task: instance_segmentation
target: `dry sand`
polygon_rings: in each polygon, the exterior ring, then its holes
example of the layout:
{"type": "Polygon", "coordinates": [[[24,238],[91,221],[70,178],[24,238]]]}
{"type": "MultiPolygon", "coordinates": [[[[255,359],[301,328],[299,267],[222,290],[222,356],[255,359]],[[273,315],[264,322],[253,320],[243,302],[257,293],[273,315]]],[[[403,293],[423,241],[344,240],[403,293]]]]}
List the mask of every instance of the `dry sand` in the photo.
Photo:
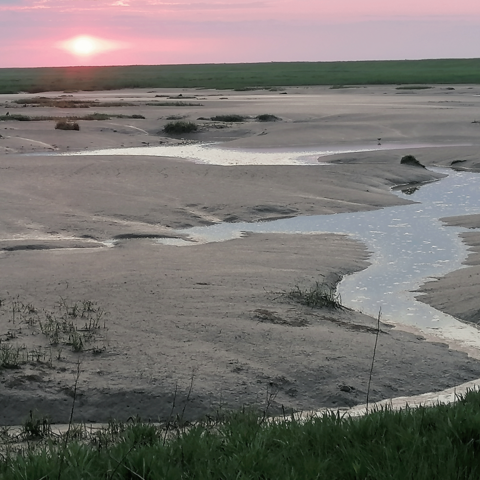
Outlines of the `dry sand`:
{"type": "MultiPolygon", "coordinates": [[[[368,267],[369,252],[359,243],[343,235],[252,235],[222,243],[181,247],[158,245],[153,237],[176,237],[175,229],[224,221],[256,221],[288,216],[360,211],[407,203],[389,190],[396,185],[431,181],[442,176],[420,168],[400,165],[401,156],[412,152],[422,163],[480,171],[479,124],[480,86],[440,86],[428,90],[405,92],[389,86],[332,90],[325,88],[290,88],[283,92],[148,91],[90,92],[74,94],[74,98],[124,101],[132,106],[69,110],[15,105],[11,95],[0,96],[0,111],[30,115],[80,115],[97,112],[145,115],[145,119],[115,119],[104,121],[80,121],[80,132],[55,130],[53,122],[0,122],[0,298],[4,299],[0,320],[0,347],[25,346],[29,353],[44,347],[44,357],[16,368],[0,370],[0,424],[19,424],[33,409],[59,423],[69,420],[78,362],[80,366],[74,419],[92,422],[137,415],[156,420],[184,410],[191,419],[220,409],[271,403],[273,409],[311,410],[331,406],[349,406],[365,402],[377,320],[353,311],[308,308],[288,301],[278,293],[325,278],[331,279],[368,267]],[[170,115],[180,115],[189,120],[231,113],[253,116],[269,112],[282,120],[266,123],[250,120],[237,125],[200,121],[202,128],[186,141],[224,141],[226,146],[241,148],[377,145],[378,141],[398,144],[398,150],[329,156],[331,165],[293,166],[238,166],[198,165],[186,160],[150,156],[138,157],[48,156],[52,153],[117,147],[183,143],[184,139],[167,137],[160,131],[170,115]],[[13,323],[12,302],[34,305],[38,312],[30,316],[44,319],[42,310],[52,311],[63,298],[68,304],[88,299],[106,310],[105,323],[83,353],[72,353],[68,346],[52,348],[29,315],[18,312],[13,323]],[[182,93],[181,100],[203,106],[155,107],[144,104],[182,93]],[[412,144],[431,144],[430,148],[411,148],[412,144]]],[[[382,325],[373,374],[371,400],[441,390],[480,377],[480,362],[442,344],[424,341],[421,336],[382,325]]],[[[461,237],[473,248],[467,267],[425,285],[422,300],[466,320],[479,319],[479,217],[446,219],[474,229],[461,237]]]]}

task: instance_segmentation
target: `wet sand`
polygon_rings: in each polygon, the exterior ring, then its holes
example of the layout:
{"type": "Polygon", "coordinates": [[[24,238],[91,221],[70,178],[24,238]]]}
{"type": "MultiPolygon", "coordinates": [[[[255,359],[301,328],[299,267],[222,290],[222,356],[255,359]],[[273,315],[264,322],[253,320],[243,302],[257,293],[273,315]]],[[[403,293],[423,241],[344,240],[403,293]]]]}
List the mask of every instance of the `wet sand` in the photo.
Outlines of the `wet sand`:
{"type": "MultiPolygon", "coordinates": [[[[183,410],[192,419],[219,409],[271,403],[273,409],[306,410],[364,403],[376,332],[376,319],[349,310],[313,309],[291,302],[281,293],[325,278],[332,280],[367,267],[370,253],[359,243],[342,235],[252,235],[223,243],[182,247],[159,245],[154,237],[176,237],[175,229],[224,221],[252,221],[299,215],[360,211],[406,203],[389,190],[396,185],[436,180],[440,176],[424,169],[400,164],[400,157],[411,152],[424,164],[480,170],[477,117],[480,87],[456,86],[451,90],[441,87],[404,94],[389,86],[334,90],[326,88],[291,88],[284,92],[146,91],[90,92],[74,94],[75,98],[122,99],[133,106],[94,109],[102,113],[141,114],[147,118],[80,122],[80,132],[55,130],[53,122],[0,122],[0,290],[3,301],[0,319],[0,346],[18,346],[31,353],[42,347],[44,355],[15,369],[0,369],[0,424],[19,424],[33,409],[57,422],[68,421],[79,364],[75,420],[92,422],[137,415],[155,420],[183,410]],[[236,166],[198,165],[190,161],[150,156],[130,157],[48,156],[52,152],[202,141],[224,141],[228,147],[247,148],[368,144],[376,145],[378,141],[399,143],[399,150],[328,156],[331,165],[293,166],[236,166]],[[62,315],[58,302],[94,301],[108,313],[83,352],[73,353],[68,345],[50,346],[37,321],[44,309],[62,315]],[[166,136],[160,131],[170,115],[181,115],[191,120],[229,113],[247,115],[252,118],[238,125],[200,120],[200,132],[182,138],[166,136]],[[145,106],[159,95],[179,95],[203,106],[165,107],[145,106]],[[35,306],[37,313],[12,316],[13,303],[35,306]],[[253,116],[272,113],[282,120],[266,123],[253,121],[253,116]],[[432,143],[440,147],[420,149],[402,148],[401,144],[432,143]]],[[[421,336],[381,325],[370,398],[376,400],[441,390],[480,377],[480,362],[442,344],[424,341],[421,336]]],[[[467,267],[425,286],[424,302],[465,319],[478,318],[478,218],[448,219],[473,228],[461,237],[474,248],[467,267]]],[[[0,110],[29,115],[83,115],[94,110],[35,107],[15,108],[10,95],[0,97],[0,110]]]]}

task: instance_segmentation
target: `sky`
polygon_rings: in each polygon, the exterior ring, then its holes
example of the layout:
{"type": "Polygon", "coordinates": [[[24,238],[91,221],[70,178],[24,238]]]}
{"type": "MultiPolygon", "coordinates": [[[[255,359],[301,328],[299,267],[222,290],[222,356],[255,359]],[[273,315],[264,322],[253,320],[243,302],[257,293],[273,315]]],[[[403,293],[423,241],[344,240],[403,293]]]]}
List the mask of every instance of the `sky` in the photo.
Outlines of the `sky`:
{"type": "Polygon", "coordinates": [[[140,65],[259,62],[284,61],[325,61],[448,58],[480,58],[480,0],[284,0],[0,0],[0,68],[87,65],[140,65]]]}

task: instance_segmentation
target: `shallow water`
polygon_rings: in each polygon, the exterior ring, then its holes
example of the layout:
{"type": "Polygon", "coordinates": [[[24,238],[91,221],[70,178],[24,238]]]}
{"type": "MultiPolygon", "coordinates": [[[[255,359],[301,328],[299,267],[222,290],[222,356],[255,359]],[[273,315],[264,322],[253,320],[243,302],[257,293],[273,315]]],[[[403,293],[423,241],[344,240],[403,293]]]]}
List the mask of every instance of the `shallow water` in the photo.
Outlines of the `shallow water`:
{"type": "MultiPolygon", "coordinates": [[[[372,254],[369,268],[345,278],[339,287],[343,305],[376,317],[381,309],[382,319],[390,322],[416,327],[425,331],[441,331],[443,335],[480,346],[477,329],[461,323],[450,316],[416,300],[414,290],[431,277],[439,277],[460,268],[467,255],[467,248],[460,239],[458,234],[466,229],[458,227],[444,226],[439,219],[443,217],[480,213],[480,176],[473,173],[434,169],[449,176],[441,180],[425,185],[408,195],[399,191],[398,194],[418,203],[366,212],[313,216],[303,216],[267,222],[245,223],[225,223],[204,227],[198,227],[177,231],[196,243],[219,242],[241,237],[246,232],[296,234],[332,233],[347,234],[365,243],[372,254]]],[[[174,245],[192,245],[189,241],[174,239],[162,240],[158,243],[174,245]]]]}
{"type": "Polygon", "coordinates": [[[375,144],[351,145],[343,147],[331,146],[300,148],[301,147],[289,148],[243,149],[230,149],[216,143],[205,144],[199,143],[190,143],[192,144],[137,147],[96,150],[77,152],[73,152],[58,154],[65,156],[93,156],[106,155],[110,156],[129,155],[176,157],[191,160],[197,163],[231,166],[240,165],[300,165],[323,164],[317,159],[324,156],[345,153],[353,153],[413,148],[439,147],[438,145],[424,144],[387,143],[380,145],[375,144]]]}

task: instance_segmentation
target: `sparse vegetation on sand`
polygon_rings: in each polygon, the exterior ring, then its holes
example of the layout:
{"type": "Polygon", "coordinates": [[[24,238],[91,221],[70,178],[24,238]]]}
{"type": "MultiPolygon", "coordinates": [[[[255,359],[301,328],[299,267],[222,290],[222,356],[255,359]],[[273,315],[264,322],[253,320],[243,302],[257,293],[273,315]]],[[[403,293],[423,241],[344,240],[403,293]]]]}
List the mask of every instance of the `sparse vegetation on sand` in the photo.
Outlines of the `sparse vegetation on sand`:
{"type": "Polygon", "coordinates": [[[166,124],[163,129],[165,133],[170,134],[179,134],[192,133],[198,131],[198,125],[193,122],[183,121],[173,121],[166,124]]]}
{"type": "Polygon", "coordinates": [[[76,353],[81,352],[101,353],[103,349],[101,344],[106,327],[106,312],[94,302],[88,300],[70,301],[62,297],[52,309],[39,309],[29,303],[24,303],[18,298],[0,301],[0,322],[9,330],[0,333],[0,368],[17,368],[28,362],[41,362],[51,366],[55,360],[60,360],[68,351],[76,353]],[[30,336],[40,339],[27,347],[25,343],[25,331],[30,336]]]}
{"type": "Polygon", "coordinates": [[[0,480],[49,479],[140,479],[144,480],[207,479],[329,479],[333,480],[356,479],[477,479],[480,475],[478,452],[480,445],[480,393],[470,391],[453,404],[394,411],[382,409],[360,418],[345,417],[338,413],[326,413],[303,421],[286,415],[283,419],[271,419],[251,411],[219,415],[191,425],[185,425],[180,418],[159,426],[134,419],[126,424],[112,421],[103,430],[89,430],[86,426],[70,425],[67,433],[62,436],[52,434],[48,423],[40,417],[30,415],[17,439],[5,428],[0,434],[4,444],[0,448],[0,480]],[[22,440],[26,442],[22,448],[15,448],[15,443],[22,440]]]}
{"type": "Polygon", "coordinates": [[[36,93],[50,91],[77,91],[112,90],[126,88],[200,88],[250,90],[261,88],[271,90],[275,87],[317,85],[370,85],[389,84],[393,85],[458,84],[480,84],[480,59],[436,59],[432,60],[373,61],[327,62],[282,62],[274,63],[180,65],[90,67],[35,68],[29,69],[12,68],[0,69],[0,93],[14,93],[23,92],[36,93]]]}

